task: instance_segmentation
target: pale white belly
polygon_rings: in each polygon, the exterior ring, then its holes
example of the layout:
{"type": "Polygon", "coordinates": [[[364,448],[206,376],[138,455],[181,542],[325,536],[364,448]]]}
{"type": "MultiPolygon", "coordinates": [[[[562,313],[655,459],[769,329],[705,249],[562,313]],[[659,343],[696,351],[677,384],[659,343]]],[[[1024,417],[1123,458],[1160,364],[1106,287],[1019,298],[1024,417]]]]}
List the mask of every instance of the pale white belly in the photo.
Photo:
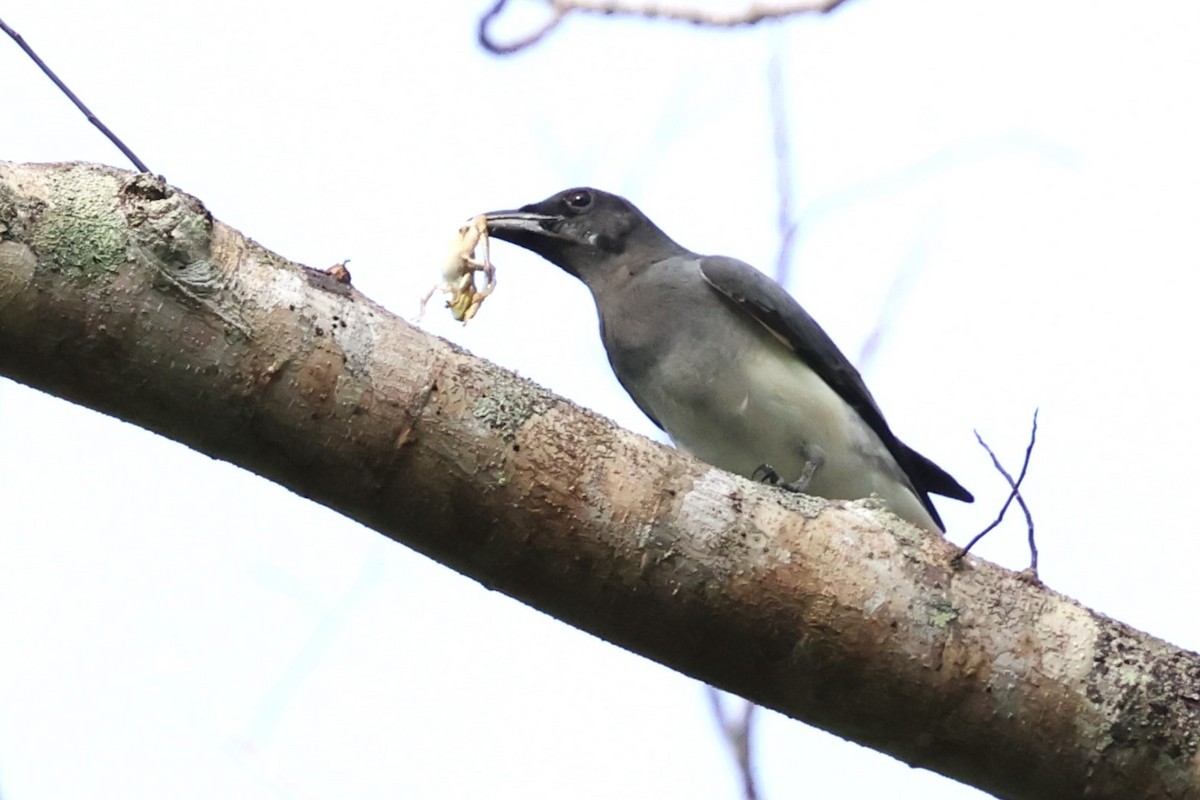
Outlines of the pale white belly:
{"type": "MultiPolygon", "coordinates": [[[[655,415],[677,446],[716,466],[749,477],[765,463],[775,470],[784,484],[798,480],[808,461],[817,466],[805,493],[835,499],[858,499],[876,495],[896,514],[933,532],[938,529],[880,439],[842,399],[800,359],[780,347],[758,348],[726,363],[707,365],[712,368],[702,380],[689,379],[676,384],[691,391],[671,391],[671,386],[661,385],[647,399],[655,415]]],[[[666,365],[665,377],[670,378],[670,365],[666,365]]]]}

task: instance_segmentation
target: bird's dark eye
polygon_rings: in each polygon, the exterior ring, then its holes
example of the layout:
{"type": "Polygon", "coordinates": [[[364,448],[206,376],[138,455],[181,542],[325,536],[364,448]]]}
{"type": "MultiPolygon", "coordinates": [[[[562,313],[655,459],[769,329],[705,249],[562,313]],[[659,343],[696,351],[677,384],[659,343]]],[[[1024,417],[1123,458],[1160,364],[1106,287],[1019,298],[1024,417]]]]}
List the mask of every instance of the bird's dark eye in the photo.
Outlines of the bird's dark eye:
{"type": "Polygon", "coordinates": [[[568,193],[563,200],[570,209],[578,211],[585,209],[592,204],[592,195],[589,191],[583,190],[578,190],[568,193]]]}

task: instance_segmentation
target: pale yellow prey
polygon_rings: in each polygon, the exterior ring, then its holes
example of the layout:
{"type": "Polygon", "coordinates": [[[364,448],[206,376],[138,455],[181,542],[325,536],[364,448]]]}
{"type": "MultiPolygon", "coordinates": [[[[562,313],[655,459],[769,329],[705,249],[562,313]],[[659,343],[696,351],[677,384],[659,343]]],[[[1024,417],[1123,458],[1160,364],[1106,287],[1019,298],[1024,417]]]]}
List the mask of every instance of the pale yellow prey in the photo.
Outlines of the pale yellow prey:
{"type": "Polygon", "coordinates": [[[440,290],[449,296],[445,304],[456,320],[466,323],[473,318],[486,298],[494,291],[496,283],[494,267],[491,263],[486,216],[481,215],[475,217],[460,227],[451,243],[443,268],[443,281],[431,288],[421,301],[419,319],[424,313],[426,305],[434,293],[440,290]],[[480,289],[476,284],[476,274],[481,272],[485,277],[485,285],[480,289]]]}

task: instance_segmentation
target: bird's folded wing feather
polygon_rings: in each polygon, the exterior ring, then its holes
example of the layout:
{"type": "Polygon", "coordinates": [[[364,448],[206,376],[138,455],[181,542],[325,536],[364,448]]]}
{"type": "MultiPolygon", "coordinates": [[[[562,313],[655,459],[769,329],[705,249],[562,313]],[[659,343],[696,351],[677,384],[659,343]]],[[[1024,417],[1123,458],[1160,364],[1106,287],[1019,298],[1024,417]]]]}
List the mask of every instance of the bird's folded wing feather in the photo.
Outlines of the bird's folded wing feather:
{"type": "Polygon", "coordinates": [[[855,409],[862,418],[891,449],[890,441],[894,438],[879,408],[857,370],[814,319],[778,284],[748,264],[729,257],[712,256],[701,259],[700,272],[710,285],[765,327],[790,348],[848,404],[855,409]]]}
{"type": "Polygon", "coordinates": [[[709,256],[701,259],[700,273],[712,287],[761,324],[788,346],[828,385],[848,404],[879,437],[898,464],[908,475],[928,506],[933,509],[924,492],[933,492],[969,502],[973,496],[951,476],[930,460],[905,445],[892,432],[860,374],[819,325],[781,286],[748,264],[729,257],[709,256]]]}

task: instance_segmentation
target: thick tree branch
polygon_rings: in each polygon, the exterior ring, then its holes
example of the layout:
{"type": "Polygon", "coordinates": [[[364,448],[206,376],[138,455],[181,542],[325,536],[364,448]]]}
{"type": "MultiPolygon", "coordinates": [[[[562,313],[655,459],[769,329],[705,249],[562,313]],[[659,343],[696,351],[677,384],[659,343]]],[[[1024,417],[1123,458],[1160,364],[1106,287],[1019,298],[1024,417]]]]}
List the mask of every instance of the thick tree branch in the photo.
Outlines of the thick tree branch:
{"type": "Polygon", "coordinates": [[[618,429],[603,419],[412,327],[329,275],[288,263],[211,218],[201,203],[148,176],[88,165],[0,165],[0,374],[128,420],[262,474],[539,609],[695,677],[856,741],[1008,798],[1200,798],[1200,659],[980,560],[969,558],[962,573],[950,567],[954,546],[858,504],[821,502],[751,484],[618,429]]]}

